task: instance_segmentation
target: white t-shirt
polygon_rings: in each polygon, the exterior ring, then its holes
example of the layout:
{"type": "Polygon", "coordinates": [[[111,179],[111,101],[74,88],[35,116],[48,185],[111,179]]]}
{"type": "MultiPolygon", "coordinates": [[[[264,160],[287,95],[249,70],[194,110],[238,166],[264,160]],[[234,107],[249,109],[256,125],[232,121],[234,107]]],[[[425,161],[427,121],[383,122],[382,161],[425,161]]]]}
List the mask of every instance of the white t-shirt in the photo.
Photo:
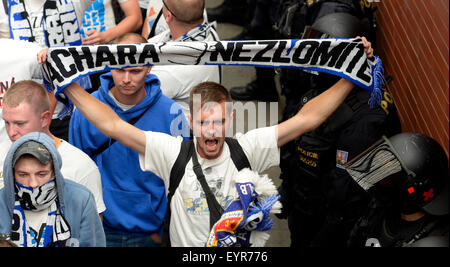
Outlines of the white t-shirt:
{"type": "Polygon", "coordinates": [[[9,21],[8,15],[5,13],[5,9],[4,8],[3,3],[0,3],[0,38],[10,38],[9,21]]]}
{"type": "MultiPolygon", "coordinates": [[[[203,190],[192,168],[192,159],[187,164],[185,173],[171,201],[171,220],[170,231],[171,245],[177,247],[200,247],[204,246],[209,234],[209,212],[203,190]]],[[[140,154],[139,158],[141,168],[146,171],[151,171],[164,180],[166,187],[166,194],[169,187],[170,172],[180,151],[182,139],[181,137],[173,137],[162,133],[152,132],[146,132],[146,146],[145,155],[140,154]]],[[[244,134],[237,134],[236,137],[248,159],[252,169],[257,172],[262,172],[273,166],[279,165],[280,154],[277,146],[276,125],[252,130],[244,134]]],[[[218,201],[224,208],[239,195],[231,181],[238,172],[231,158],[228,146],[225,142],[222,154],[217,159],[209,160],[197,156],[207,182],[218,201]]]]}
{"type": "Polygon", "coordinates": [[[58,147],[58,152],[60,153],[62,160],[61,172],[65,178],[85,186],[93,193],[97,208],[98,213],[103,213],[106,209],[103,199],[101,177],[98,167],[94,161],[85,153],[76,147],[61,139],[61,143],[58,147]]]}
{"type": "MultiPolygon", "coordinates": [[[[101,176],[97,166],[93,160],[86,154],[78,148],[59,138],[60,144],[56,146],[61,156],[62,162],[61,172],[64,178],[71,180],[88,188],[93,194],[96,204],[98,213],[103,213],[106,209],[103,199],[102,191],[101,176]]],[[[1,167],[3,166],[4,160],[8,151],[9,150],[1,149],[0,160],[1,167]]],[[[4,184],[3,179],[3,168],[0,169],[0,188],[3,188],[4,184]]]]}
{"type": "Polygon", "coordinates": [[[149,1],[152,1],[150,0],[138,0],[138,5],[139,3],[140,8],[146,9],[148,5],[149,1]]]}
{"type": "Polygon", "coordinates": [[[29,80],[31,79],[42,83],[42,77],[41,68],[37,61],[37,54],[42,48],[37,44],[24,41],[8,39],[0,39],[0,92],[0,100],[3,100],[3,95],[12,84],[12,83],[24,80],[29,80]]]}
{"type": "MultiPolygon", "coordinates": [[[[116,25],[114,11],[111,4],[111,0],[96,0],[90,5],[84,13],[82,21],[82,25],[80,31],[80,33],[83,38],[86,37],[86,33],[90,30],[94,29],[100,32],[103,32],[110,29],[115,27],[116,25]]],[[[129,0],[118,0],[118,3],[121,4],[126,2],[129,0]]]]}
{"type": "MultiPolygon", "coordinates": [[[[43,225],[43,224],[47,223],[48,215],[50,211],[50,206],[49,208],[41,210],[42,211],[34,211],[23,209],[27,226],[31,228],[35,231],[36,236],[37,236],[39,232],[43,225]]],[[[39,242],[42,247],[43,244],[44,238],[40,238],[39,242]]]]}
{"type": "MultiPolygon", "coordinates": [[[[155,28],[155,32],[154,34],[155,36],[169,29],[169,28],[162,13],[158,20],[157,21],[158,15],[161,11],[163,6],[162,0],[149,0],[148,3],[147,9],[147,13],[146,15],[147,19],[146,23],[148,24],[148,34],[150,34],[153,27],[156,22],[155,28]]],[[[145,18],[143,18],[144,22],[145,24],[145,18]]]]}

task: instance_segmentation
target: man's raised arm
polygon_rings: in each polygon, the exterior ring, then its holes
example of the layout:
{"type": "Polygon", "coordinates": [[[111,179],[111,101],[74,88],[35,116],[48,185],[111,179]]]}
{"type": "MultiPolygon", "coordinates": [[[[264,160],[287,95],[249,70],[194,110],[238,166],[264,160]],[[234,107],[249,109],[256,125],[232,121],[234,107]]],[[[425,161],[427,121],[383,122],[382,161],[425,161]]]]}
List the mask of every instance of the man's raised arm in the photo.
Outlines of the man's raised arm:
{"type": "Polygon", "coordinates": [[[122,144],[136,151],[142,155],[145,151],[146,139],[144,131],[143,131],[124,121],[108,106],[95,98],[88,93],[80,86],[75,81],[64,89],[64,92],[82,114],[98,129],[104,134],[116,140],[122,144]]]}
{"type": "MultiPolygon", "coordinates": [[[[355,85],[351,82],[343,78],[330,88],[318,96],[307,102],[297,114],[292,118],[281,123],[277,127],[277,140],[278,148],[304,134],[313,130],[320,126],[341,104],[352,90],[355,85]]],[[[362,37],[365,51],[368,58],[373,57],[373,50],[371,47],[371,43],[367,41],[365,37],[362,37]]]]}
{"type": "MultiPolygon", "coordinates": [[[[141,154],[145,153],[146,138],[144,131],[143,131],[124,121],[108,106],[92,96],[88,93],[76,82],[72,82],[71,84],[64,88],[64,92],[74,104],[77,108],[85,117],[89,121],[104,134],[141,154]]],[[[39,64],[44,64],[47,59],[47,54],[48,48],[46,48],[37,53],[37,60],[39,64]]]]}

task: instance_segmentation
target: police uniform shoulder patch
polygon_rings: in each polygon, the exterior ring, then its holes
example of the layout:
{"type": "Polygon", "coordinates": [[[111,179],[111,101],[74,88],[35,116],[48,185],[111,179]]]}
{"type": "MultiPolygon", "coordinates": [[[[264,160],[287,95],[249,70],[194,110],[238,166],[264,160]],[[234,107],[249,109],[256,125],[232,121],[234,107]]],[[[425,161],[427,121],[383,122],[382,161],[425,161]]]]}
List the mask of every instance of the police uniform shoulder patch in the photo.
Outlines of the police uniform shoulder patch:
{"type": "Polygon", "coordinates": [[[344,169],[346,168],[342,165],[345,165],[347,163],[348,159],[348,152],[346,151],[341,150],[337,150],[336,153],[336,167],[344,169]]]}

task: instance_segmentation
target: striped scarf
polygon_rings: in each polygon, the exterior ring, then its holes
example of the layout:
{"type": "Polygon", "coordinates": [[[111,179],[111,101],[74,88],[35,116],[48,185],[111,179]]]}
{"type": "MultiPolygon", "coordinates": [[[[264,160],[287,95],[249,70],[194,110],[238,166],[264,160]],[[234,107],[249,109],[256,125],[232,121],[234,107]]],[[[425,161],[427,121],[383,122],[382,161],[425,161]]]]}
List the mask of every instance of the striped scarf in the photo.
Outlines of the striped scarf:
{"type": "Polygon", "coordinates": [[[36,188],[27,187],[16,182],[15,185],[16,198],[14,208],[14,214],[12,224],[11,240],[20,247],[34,247],[65,246],[67,241],[70,240],[70,226],[61,214],[58,208],[57,203],[56,184],[54,178],[48,182],[36,188]],[[46,209],[49,211],[46,222],[40,229],[33,229],[28,226],[26,222],[24,210],[37,211],[41,211],[46,209]]]}
{"type": "Polygon", "coordinates": [[[43,66],[48,90],[56,89],[56,99],[70,104],[69,100],[63,95],[63,89],[78,77],[102,71],[127,67],[158,65],[230,65],[281,68],[296,68],[310,71],[325,72],[342,77],[371,92],[369,103],[372,107],[381,102],[383,80],[383,69],[381,61],[377,56],[369,60],[365,55],[363,43],[360,39],[294,39],[290,40],[216,41],[207,42],[203,41],[174,42],[85,46],[50,48],[47,54],[47,63],[43,66]]]}
{"type": "Polygon", "coordinates": [[[81,40],[76,13],[72,1],[68,0],[63,1],[59,0],[46,0],[43,6],[41,21],[32,21],[32,19],[27,11],[26,0],[9,0],[9,16],[10,34],[12,39],[21,40],[25,40],[31,42],[38,42],[41,46],[44,45],[49,47],[58,46],[64,46],[81,45],[81,40]],[[43,31],[44,36],[44,40],[37,40],[36,37],[41,34],[36,31],[43,31]]]}

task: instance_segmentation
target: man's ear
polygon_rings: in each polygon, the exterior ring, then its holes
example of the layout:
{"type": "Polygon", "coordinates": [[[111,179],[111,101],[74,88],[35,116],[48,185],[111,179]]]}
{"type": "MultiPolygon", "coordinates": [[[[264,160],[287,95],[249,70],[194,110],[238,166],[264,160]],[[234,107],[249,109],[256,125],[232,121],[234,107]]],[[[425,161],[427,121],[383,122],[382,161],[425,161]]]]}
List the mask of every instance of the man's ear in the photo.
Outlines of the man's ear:
{"type": "Polygon", "coordinates": [[[192,131],[193,129],[193,119],[191,114],[187,114],[186,117],[189,123],[189,126],[192,131]]]}
{"type": "Polygon", "coordinates": [[[228,130],[233,129],[234,122],[235,118],[235,112],[233,111],[229,114],[228,118],[228,122],[226,123],[227,125],[228,130]]]}
{"type": "MultiPolygon", "coordinates": [[[[169,24],[171,20],[172,20],[174,19],[172,13],[170,11],[166,10],[164,18],[167,24],[169,24]]],[[[163,14],[164,16],[164,13],[163,14]]]]}
{"type": "Polygon", "coordinates": [[[227,124],[231,124],[232,126],[235,116],[235,115],[234,111],[231,111],[226,119],[227,123],[227,124]]]}
{"type": "Polygon", "coordinates": [[[49,128],[52,120],[52,115],[53,115],[49,110],[45,110],[47,111],[42,112],[41,117],[41,125],[43,129],[45,129],[49,128]]]}

